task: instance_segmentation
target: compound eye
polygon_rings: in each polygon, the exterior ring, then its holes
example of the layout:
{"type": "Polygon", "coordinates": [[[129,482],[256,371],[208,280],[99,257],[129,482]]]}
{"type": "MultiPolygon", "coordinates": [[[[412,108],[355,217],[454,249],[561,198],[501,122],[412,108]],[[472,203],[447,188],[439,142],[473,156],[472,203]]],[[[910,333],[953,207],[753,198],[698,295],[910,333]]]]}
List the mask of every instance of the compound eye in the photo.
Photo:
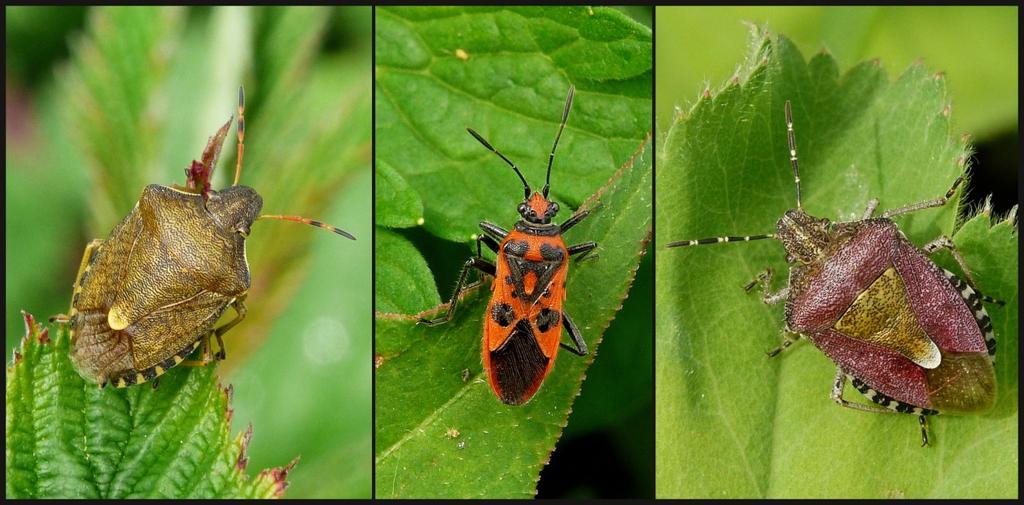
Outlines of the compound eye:
{"type": "Polygon", "coordinates": [[[549,215],[553,215],[557,213],[559,211],[559,207],[557,203],[553,202],[552,202],[549,208],[548,213],[549,215]]]}
{"type": "Polygon", "coordinates": [[[250,232],[250,229],[244,225],[239,224],[235,228],[235,232],[242,236],[243,237],[248,237],[250,232]]]}
{"type": "Polygon", "coordinates": [[[517,209],[520,214],[522,215],[526,213],[527,209],[527,204],[525,203],[520,203],[517,209]]]}

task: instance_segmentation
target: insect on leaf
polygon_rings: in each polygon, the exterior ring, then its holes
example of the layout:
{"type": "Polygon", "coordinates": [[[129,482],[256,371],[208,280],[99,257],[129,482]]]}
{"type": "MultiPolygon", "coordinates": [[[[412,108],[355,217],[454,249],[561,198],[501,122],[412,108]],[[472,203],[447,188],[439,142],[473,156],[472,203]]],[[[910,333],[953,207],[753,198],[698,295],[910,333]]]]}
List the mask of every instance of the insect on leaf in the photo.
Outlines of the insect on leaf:
{"type": "MultiPolygon", "coordinates": [[[[410,289],[411,284],[443,275],[420,268],[417,254],[403,267],[404,256],[377,262],[377,307],[395,307],[376,315],[376,493],[380,497],[533,497],[538,478],[568,420],[570,408],[604,332],[628,293],[651,229],[651,31],[612,8],[452,8],[383,8],[376,10],[376,147],[378,174],[398,173],[422,206],[423,228],[435,239],[465,244],[465,256],[446,258],[459,265],[469,256],[471,239],[483,219],[511,228],[524,190],[513,171],[466,132],[471,127],[517,164],[533,188],[540,191],[569,85],[576,86],[575,100],[551,170],[551,196],[562,210],[554,222],[563,222],[576,209],[587,205],[594,213],[564,236],[568,244],[596,240],[598,259],[570,263],[565,308],[578,325],[592,353],[582,359],[562,350],[536,396],[522,407],[508,407],[495,398],[482,369],[480,344],[491,279],[466,292],[456,316],[447,324],[431,328],[415,323],[417,316],[437,316],[440,308],[429,304],[402,305],[422,289],[432,297],[449,295],[451,284],[410,289]]],[[[378,209],[379,215],[392,216],[405,209],[388,227],[405,228],[415,215],[400,201],[378,209]]],[[[651,338],[645,328],[635,338],[651,338]]],[[[378,243],[377,259],[386,255],[378,243]]],[[[389,253],[401,250],[387,245],[389,253]]]]}
{"type": "MultiPolygon", "coordinates": [[[[483,372],[480,357],[482,322],[491,280],[468,292],[455,318],[448,324],[436,327],[420,326],[413,315],[377,314],[376,351],[379,355],[376,370],[376,475],[378,496],[399,497],[449,496],[470,497],[533,497],[538,476],[566,422],[573,399],[577,396],[587,367],[597,354],[601,336],[627,294],[650,234],[651,202],[650,156],[645,144],[632,160],[588,201],[601,203],[590,217],[569,233],[570,237],[584,237],[601,243],[599,258],[570,265],[565,309],[580,327],[591,353],[583,359],[561,350],[552,371],[535,397],[522,407],[508,407],[494,397],[483,372]]],[[[642,331],[637,338],[648,338],[642,331]]]]}
{"type": "MultiPolygon", "coordinates": [[[[1004,307],[988,305],[999,347],[996,364],[998,397],[995,410],[981,416],[937,416],[930,420],[933,447],[921,448],[916,418],[904,415],[877,415],[840,408],[828,398],[836,366],[810,343],[803,340],[772,360],[764,354],[780,344],[784,307],[767,305],[741,288],[767,267],[775,269],[774,290],[784,286],[787,274],[784,248],[775,240],[666,250],[671,241],[728,235],[774,233],[775,221],[796,204],[783,109],[786,100],[792,100],[804,209],[810,214],[835,221],[858,219],[870,198],[879,198],[881,211],[942,196],[964,168],[968,147],[949,130],[949,102],[944,78],[916,64],[892,81],[876,62],[859,63],[841,75],[833,58],[824,52],[806,60],[789,40],[755,28],[752,52],[734,79],[701,94],[691,108],[674,120],[659,148],[656,284],[657,322],[656,492],[658,497],[1015,497],[1017,486],[1017,376],[1016,229],[1011,221],[992,226],[988,216],[973,217],[957,230],[957,201],[894,219],[912,242],[921,245],[943,234],[951,236],[964,255],[982,293],[1007,301],[1004,307]]],[[[947,253],[939,253],[935,261],[957,273],[947,253]]],[[[864,401],[854,389],[847,388],[847,400],[864,401]]]]}

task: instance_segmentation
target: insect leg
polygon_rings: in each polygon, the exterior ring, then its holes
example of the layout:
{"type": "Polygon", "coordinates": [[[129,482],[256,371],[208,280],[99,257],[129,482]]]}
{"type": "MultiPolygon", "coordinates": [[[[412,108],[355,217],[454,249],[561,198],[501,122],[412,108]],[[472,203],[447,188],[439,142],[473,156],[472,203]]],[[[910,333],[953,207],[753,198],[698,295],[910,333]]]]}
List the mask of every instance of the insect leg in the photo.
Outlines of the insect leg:
{"type": "Polygon", "coordinates": [[[562,314],[562,321],[563,325],[576,347],[571,347],[564,343],[560,342],[560,346],[573,353],[580,356],[584,356],[589,353],[587,346],[578,328],[569,315],[563,311],[562,314]]]}
{"type": "Polygon", "coordinates": [[[478,257],[482,255],[482,251],[480,245],[482,243],[486,245],[491,250],[497,254],[499,247],[499,243],[490,237],[486,236],[480,236],[477,241],[478,257]]]}
{"type": "Polygon", "coordinates": [[[578,254],[577,261],[582,261],[587,258],[596,260],[597,256],[596,254],[589,256],[592,251],[597,247],[597,243],[592,241],[568,247],[568,255],[571,257],[578,254]]]}
{"type": "Polygon", "coordinates": [[[950,189],[946,192],[944,196],[934,199],[925,201],[886,211],[882,215],[883,218],[889,218],[929,208],[942,206],[953,196],[957,188],[963,181],[964,178],[962,174],[954,182],[950,189]]]}
{"type": "Polygon", "coordinates": [[[449,303],[449,309],[445,315],[432,319],[419,318],[419,322],[430,326],[434,326],[445,323],[451,320],[465,285],[470,268],[474,268],[488,275],[494,276],[496,272],[496,266],[480,257],[472,257],[466,261],[460,274],[455,291],[449,303]]]}
{"type": "Polygon", "coordinates": [[[791,332],[787,330],[782,331],[783,340],[779,346],[779,347],[767,352],[768,357],[773,357],[779,354],[791,346],[794,342],[800,338],[800,334],[791,332]],[[794,338],[790,338],[791,335],[794,338]]]}
{"type": "Polygon", "coordinates": [[[866,412],[879,413],[901,413],[917,415],[921,431],[922,447],[928,445],[927,422],[925,416],[938,414],[937,411],[908,404],[895,399],[875,390],[869,385],[857,378],[853,377],[853,386],[878,406],[871,406],[847,401],[842,398],[846,380],[852,377],[846,373],[838,366],[837,371],[831,394],[833,400],[841,406],[866,412]]]}
{"type": "MultiPolygon", "coordinates": [[[[73,286],[73,294],[72,303],[68,314],[58,314],[50,317],[49,321],[64,324],[71,322],[77,312],[76,303],[83,284],[89,273],[91,267],[99,248],[104,240],[96,239],[89,242],[84,250],[82,258],[73,286]]],[[[75,337],[73,329],[71,336],[73,342],[75,337]]]]}
{"type": "MultiPolygon", "coordinates": [[[[964,272],[964,276],[976,293],[978,291],[977,284],[971,276],[971,270],[969,270],[963,256],[956,249],[956,245],[944,235],[925,245],[920,249],[930,255],[941,249],[947,249],[953,257],[964,272]]],[[[1006,302],[985,296],[980,293],[978,293],[982,300],[992,303],[1005,304],[1006,302]]]]}
{"type": "Polygon", "coordinates": [[[860,411],[878,413],[897,413],[897,411],[881,407],[853,402],[844,399],[843,394],[848,376],[840,367],[837,367],[836,373],[830,397],[835,402],[839,405],[845,407],[860,411]]]}
{"type": "Polygon", "coordinates": [[[864,213],[860,219],[865,220],[871,218],[877,208],[879,204],[879,200],[876,198],[871,198],[868,202],[864,213]]]}
{"type": "Polygon", "coordinates": [[[768,305],[774,305],[787,299],[789,294],[789,288],[784,288],[774,293],[769,291],[774,273],[771,268],[768,268],[760,273],[751,281],[744,286],[744,290],[748,292],[752,290],[758,284],[762,291],[762,302],[768,305]]]}
{"type": "Polygon", "coordinates": [[[560,231],[563,233],[570,229],[581,222],[585,218],[589,215],[590,211],[588,210],[583,210],[573,215],[563,223],[560,226],[560,231]]]}
{"type": "Polygon", "coordinates": [[[499,247],[499,242],[493,238],[487,235],[481,235],[476,237],[477,245],[477,257],[482,257],[482,252],[481,243],[485,244],[491,250],[497,254],[499,247]]]}
{"type": "Polygon", "coordinates": [[[210,337],[215,333],[211,331],[200,337],[201,344],[200,345],[202,350],[201,353],[202,358],[199,360],[185,360],[178,364],[178,366],[197,367],[205,366],[214,361],[210,354],[210,337]]]}
{"type": "Polygon", "coordinates": [[[505,239],[509,232],[497,225],[483,220],[479,225],[482,230],[484,231],[485,235],[493,239],[494,241],[499,242],[505,239]]]}
{"type": "Polygon", "coordinates": [[[226,350],[221,336],[244,319],[247,314],[247,309],[243,301],[244,297],[241,298],[236,299],[232,304],[236,312],[236,317],[222,326],[214,330],[214,335],[218,341],[219,350],[214,357],[219,360],[226,359],[226,350]]]}

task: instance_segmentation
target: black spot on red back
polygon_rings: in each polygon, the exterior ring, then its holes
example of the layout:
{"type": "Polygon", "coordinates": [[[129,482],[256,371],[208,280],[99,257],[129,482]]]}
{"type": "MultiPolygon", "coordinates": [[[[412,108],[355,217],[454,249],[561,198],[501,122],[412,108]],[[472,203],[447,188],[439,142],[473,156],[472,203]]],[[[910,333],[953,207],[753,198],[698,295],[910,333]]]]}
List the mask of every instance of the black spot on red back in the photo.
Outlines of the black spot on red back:
{"type": "Polygon", "coordinates": [[[514,311],[510,304],[499,302],[493,305],[491,313],[491,317],[496,323],[502,327],[507,327],[515,320],[516,316],[514,311]]]}
{"type": "Polygon", "coordinates": [[[524,240],[510,240],[504,245],[503,250],[505,253],[513,256],[522,257],[526,254],[529,248],[529,243],[524,240]]]}
{"type": "Polygon", "coordinates": [[[538,314],[536,318],[536,324],[539,331],[543,333],[548,331],[552,327],[556,326],[560,321],[560,316],[559,312],[548,308],[543,308],[538,314]]]}
{"type": "Polygon", "coordinates": [[[543,259],[547,261],[553,261],[560,262],[564,257],[562,249],[547,243],[542,243],[540,247],[540,252],[543,259]]]}

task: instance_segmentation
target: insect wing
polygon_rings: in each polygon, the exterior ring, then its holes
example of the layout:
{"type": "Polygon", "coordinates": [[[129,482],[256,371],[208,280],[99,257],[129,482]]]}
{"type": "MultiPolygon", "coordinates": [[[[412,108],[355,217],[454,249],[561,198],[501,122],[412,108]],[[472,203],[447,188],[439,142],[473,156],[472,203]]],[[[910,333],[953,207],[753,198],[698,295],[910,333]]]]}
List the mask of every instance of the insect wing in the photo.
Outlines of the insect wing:
{"type": "Polygon", "coordinates": [[[794,310],[791,321],[798,325],[818,324],[827,317],[836,317],[833,325],[809,333],[817,346],[846,371],[885,395],[915,406],[950,412],[972,412],[986,410],[994,397],[994,372],[981,328],[988,320],[975,295],[973,302],[957,289],[946,275],[898,232],[891,223],[881,223],[885,226],[867,226],[825,263],[820,275],[810,281],[821,287],[809,293],[833,297],[830,303],[799,299],[794,307],[826,307],[811,318],[811,311],[794,310]],[[843,310],[838,316],[829,315],[834,307],[843,310]]]}

